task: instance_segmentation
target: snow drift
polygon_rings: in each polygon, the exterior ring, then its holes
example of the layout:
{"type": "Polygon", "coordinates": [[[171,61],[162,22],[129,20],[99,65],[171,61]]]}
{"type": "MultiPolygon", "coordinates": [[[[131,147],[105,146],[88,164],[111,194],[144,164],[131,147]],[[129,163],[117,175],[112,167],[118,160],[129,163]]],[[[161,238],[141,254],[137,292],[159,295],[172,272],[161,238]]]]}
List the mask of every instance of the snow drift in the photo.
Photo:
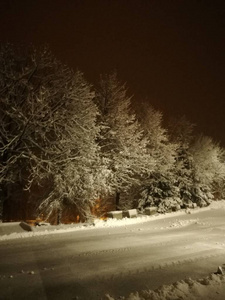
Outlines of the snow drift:
{"type": "MultiPolygon", "coordinates": [[[[178,281],[170,285],[164,285],[156,290],[144,290],[140,292],[131,293],[128,297],[119,297],[120,300],[176,300],[180,299],[185,300],[225,300],[225,275],[219,274],[212,274],[204,279],[194,280],[190,278],[184,280],[178,281]]],[[[114,298],[109,295],[105,295],[105,300],[117,300],[114,298]]]]}

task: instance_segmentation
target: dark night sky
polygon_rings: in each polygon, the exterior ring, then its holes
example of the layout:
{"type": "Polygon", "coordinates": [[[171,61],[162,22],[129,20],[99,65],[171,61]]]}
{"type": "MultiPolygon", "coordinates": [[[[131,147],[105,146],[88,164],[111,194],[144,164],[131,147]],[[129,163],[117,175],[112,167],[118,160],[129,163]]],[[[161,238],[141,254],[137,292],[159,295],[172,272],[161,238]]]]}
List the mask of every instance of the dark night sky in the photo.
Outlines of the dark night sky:
{"type": "Polygon", "coordinates": [[[83,71],[87,80],[93,83],[97,82],[100,74],[117,70],[119,79],[126,81],[130,91],[138,101],[147,99],[155,108],[160,110],[168,117],[185,115],[192,122],[196,123],[199,130],[225,145],[225,115],[224,111],[225,75],[225,1],[209,0],[196,1],[188,0],[154,0],[101,0],[79,0],[0,0],[0,42],[12,42],[26,45],[31,43],[35,45],[48,44],[50,48],[59,59],[75,69],[78,68],[83,71]]]}

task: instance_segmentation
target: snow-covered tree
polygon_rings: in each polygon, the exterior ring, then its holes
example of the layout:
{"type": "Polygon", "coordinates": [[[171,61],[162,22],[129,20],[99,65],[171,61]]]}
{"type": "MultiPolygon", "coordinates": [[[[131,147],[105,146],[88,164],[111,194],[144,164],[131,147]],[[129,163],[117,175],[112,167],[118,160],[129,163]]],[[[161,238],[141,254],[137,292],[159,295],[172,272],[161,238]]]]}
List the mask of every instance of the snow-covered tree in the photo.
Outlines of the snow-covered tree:
{"type": "Polygon", "coordinates": [[[196,138],[193,134],[194,125],[192,124],[183,117],[170,127],[171,138],[178,144],[175,167],[174,177],[184,206],[193,204],[193,202],[200,206],[204,206],[208,205],[215,195],[221,194],[223,189],[224,175],[224,150],[215,143],[213,142],[211,138],[201,135],[196,138]]]}
{"type": "Polygon", "coordinates": [[[91,90],[91,86],[84,80],[83,76],[79,71],[74,75],[69,88],[65,96],[66,100],[66,109],[64,115],[56,115],[56,127],[58,131],[57,135],[61,137],[56,140],[57,146],[61,152],[61,158],[54,163],[54,170],[52,176],[54,183],[54,187],[49,195],[41,205],[41,208],[56,208],[62,209],[63,205],[74,204],[79,212],[81,216],[89,217],[90,212],[90,208],[98,197],[98,193],[102,187],[103,182],[107,177],[107,172],[102,165],[98,152],[98,147],[96,141],[99,132],[99,128],[96,124],[96,118],[98,114],[97,108],[93,101],[94,94],[91,90]]]}
{"type": "Polygon", "coordinates": [[[99,130],[95,123],[98,112],[97,108],[93,101],[94,94],[80,72],[75,73],[61,63],[46,49],[40,50],[30,49],[25,53],[9,45],[1,47],[0,54],[0,114],[1,118],[0,131],[0,173],[1,201],[3,205],[3,218],[8,219],[9,206],[14,203],[10,194],[15,192],[15,187],[31,190],[30,196],[33,206],[41,205],[45,212],[50,212],[56,208],[61,209],[64,203],[73,202],[83,211],[87,208],[88,201],[92,201],[95,197],[96,174],[95,169],[99,162],[95,140],[99,130]],[[39,191],[39,196],[35,197],[35,191],[40,184],[39,191]],[[33,200],[38,199],[37,204],[33,200]]]}
{"type": "MultiPolygon", "coordinates": [[[[101,136],[99,140],[99,145],[101,149],[101,155],[107,165],[109,171],[108,186],[108,194],[112,195],[115,194],[117,208],[122,205],[122,194],[124,195],[129,194],[131,188],[140,184],[140,179],[150,173],[153,168],[154,162],[153,160],[147,151],[147,141],[144,137],[140,126],[131,110],[131,99],[127,94],[127,90],[126,85],[119,82],[115,73],[101,78],[99,86],[96,92],[96,102],[100,111],[99,123],[101,126],[101,136]]],[[[128,202],[128,207],[132,205],[131,197],[128,202]]]]}
{"type": "Polygon", "coordinates": [[[190,148],[193,159],[194,178],[192,194],[193,194],[195,202],[200,205],[205,205],[209,203],[210,199],[214,199],[214,195],[218,195],[218,189],[221,184],[225,181],[225,171],[224,150],[209,137],[201,135],[195,139],[190,148]]]}
{"type": "Polygon", "coordinates": [[[139,200],[139,207],[143,207],[151,205],[163,205],[164,199],[176,196],[176,189],[174,185],[173,175],[173,171],[175,159],[176,149],[177,145],[170,142],[167,131],[162,124],[163,120],[163,116],[161,112],[156,110],[149,104],[145,102],[137,108],[138,110],[138,114],[141,125],[144,131],[144,134],[148,141],[147,148],[149,154],[153,157],[155,161],[155,165],[154,169],[146,180],[142,182],[141,196],[139,200]]]}
{"type": "Polygon", "coordinates": [[[190,151],[190,145],[193,139],[194,129],[195,125],[188,121],[185,116],[177,119],[173,119],[168,126],[169,130],[170,138],[171,142],[176,143],[177,147],[175,159],[175,163],[173,175],[174,181],[177,188],[178,195],[182,201],[181,205],[187,205],[192,203],[193,197],[192,193],[191,193],[193,185],[194,176],[193,163],[193,159],[192,154],[190,151]]]}

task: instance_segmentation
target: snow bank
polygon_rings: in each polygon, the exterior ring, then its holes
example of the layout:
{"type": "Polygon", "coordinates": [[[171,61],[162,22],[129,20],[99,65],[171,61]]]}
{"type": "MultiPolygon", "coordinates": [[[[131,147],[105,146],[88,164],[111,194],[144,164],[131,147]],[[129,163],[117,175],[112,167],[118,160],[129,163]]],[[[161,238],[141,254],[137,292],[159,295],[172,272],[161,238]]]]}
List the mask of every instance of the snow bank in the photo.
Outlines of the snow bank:
{"type": "MultiPolygon", "coordinates": [[[[44,235],[50,234],[65,233],[83,230],[91,230],[97,228],[112,228],[116,227],[142,223],[162,219],[183,215],[187,212],[184,211],[179,211],[175,212],[148,216],[144,215],[139,216],[136,218],[124,218],[120,220],[116,219],[111,219],[103,220],[97,219],[91,224],[82,224],[50,226],[47,226],[47,229],[43,228],[39,228],[39,230],[30,232],[24,232],[16,233],[14,232],[10,234],[0,236],[0,241],[8,240],[12,239],[25,238],[44,235]]],[[[225,199],[220,201],[215,201],[211,203],[208,207],[191,210],[191,214],[197,213],[201,211],[213,209],[225,209],[225,199]]],[[[197,223],[199,219],[191,219],[193,220],[184,221],[176,220],[176,222],[172,223],[170,227],[178,227],[190,225],[192,223],[197,223]]]]}
{"type": "Polygon", "coordinates": [[[173,221],[169,227],[165,227],[168,228],[178,228],[186,226],[193,224],[199,224],[199,219],[182,220],[177,220],[179,219],[175,220],[174,223],[173,221]]]}
{"type": "Polygon", "coordinates": [[[214,201],[210,204],[209,208],[212,209],[225,209],[225,200],[221,200],[219,201],[214,201]]]}
{"type": "MultiPolygon", "coordinates": [[[[179,281],[173,284],[169,285],[164,285],[158,289],[153,291],[154,290],[146,290],[139,292],[132,293],[127,297],[122,297],[116,298],[122,300],[176,300],[180,299],[185,300],[225,300],[225,275],[211,274],[211,275],[203,279],[196,280],[192,280],[191,278],[179,281]]],[[[117,300],[114,298],[109,295],[105,295],[105,300],[117,300]]]]}

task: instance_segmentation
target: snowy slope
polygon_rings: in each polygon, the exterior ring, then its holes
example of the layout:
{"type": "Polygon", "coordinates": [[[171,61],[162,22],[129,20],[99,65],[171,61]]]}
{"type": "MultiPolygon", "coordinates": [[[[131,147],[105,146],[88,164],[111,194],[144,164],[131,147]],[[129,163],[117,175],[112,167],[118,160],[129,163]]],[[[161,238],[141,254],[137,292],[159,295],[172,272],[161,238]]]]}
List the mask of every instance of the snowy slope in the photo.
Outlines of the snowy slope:
{"type": "MultiPolygon", "coordinates": [[[[13,232],[9,234],[0,236],[0,241],[22,238],[26,238],[35,236],[39,236],[51,234],[59,234],[63,233],[70,232],[85,230],[90,230],[98,228],[112,228],[122,226],[126,226],[134,224],[138,224],[146,222],[149,222],[157,220],[169,218],[186,214],[186,211],[180,211],[176,212],[149,216],[140,216],[136,218],[124,218],[121,220],[113,219],[109,219],[105,221],[104,220],[96,219],[93,224],[82,224],[50,226],[40,228],[36,228],[35,231],[29,232],[25,232],[15,233],[13,232]]],[[[209,207],[193,210],[188,211],[193,215],[197,214],[200,211],[215,209],[225,209],[225,199],[220,201],[214,201],[209,207]]],[[[192,220],[184,221],[178,220],[169,226],[173,227],[182,227],[188,225],[192,223],[198,222],[198,218],[193,218],[192,220]]]]}

